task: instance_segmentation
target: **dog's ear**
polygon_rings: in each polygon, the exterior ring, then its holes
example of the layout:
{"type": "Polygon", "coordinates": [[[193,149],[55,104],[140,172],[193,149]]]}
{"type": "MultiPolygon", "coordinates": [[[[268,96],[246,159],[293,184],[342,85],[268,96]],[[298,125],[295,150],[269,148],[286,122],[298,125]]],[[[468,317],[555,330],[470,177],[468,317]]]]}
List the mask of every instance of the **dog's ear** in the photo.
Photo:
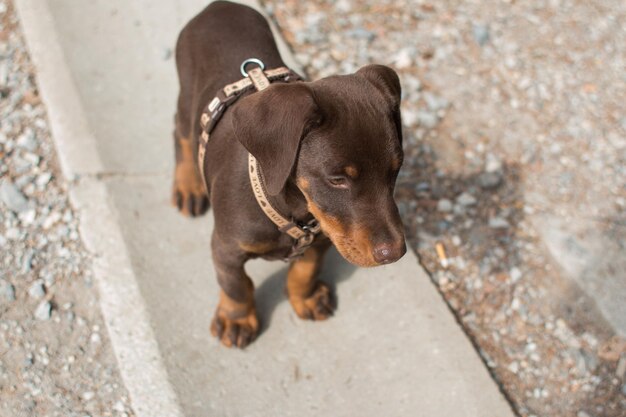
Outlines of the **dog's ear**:
{"type": "Polygon", "coordinates": [[[232,125],[236,138],[259,162],[265,181],[266,189],[270,195],[277,195],[283,188],[295,165],[299,150],[301,140],[308,128],[317,117],[318,109],[310,89],[305,83],[294,83],[292,84],[274,84],[262,91],[243,98],[233,110],[232,125]]]}
{"type": "Polygon", "coordinates": [[[389,67],[382,65],[367,65],[359,70],[356,74],[366,79],[377,89],[381,92],[391,107],[391,114],[395,123],[399,140],[402,144],[402,130],[400,106],[401,100],[401,86],[399,78],[396,72],[389,67]]]}

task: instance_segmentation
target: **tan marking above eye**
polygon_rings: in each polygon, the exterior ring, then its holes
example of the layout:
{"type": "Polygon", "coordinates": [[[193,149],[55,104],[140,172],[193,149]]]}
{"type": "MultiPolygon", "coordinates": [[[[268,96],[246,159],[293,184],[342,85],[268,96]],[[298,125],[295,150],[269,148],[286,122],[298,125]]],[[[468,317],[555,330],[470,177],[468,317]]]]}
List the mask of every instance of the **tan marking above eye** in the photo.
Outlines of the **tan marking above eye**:
{"type": "Polygon", "coordinates": [[[401,167],[402,161],[403,160],[399,159],[394,158],[392,161],[392,169],[395,171],[399,169],[401,167]]]}
{"type": "Polygon", "coordinates": [[[358,172],[357,168],[353,165],[349,165],[344,168],[344,171],[350,178],[355,179],[358,177],[358,172]]]}

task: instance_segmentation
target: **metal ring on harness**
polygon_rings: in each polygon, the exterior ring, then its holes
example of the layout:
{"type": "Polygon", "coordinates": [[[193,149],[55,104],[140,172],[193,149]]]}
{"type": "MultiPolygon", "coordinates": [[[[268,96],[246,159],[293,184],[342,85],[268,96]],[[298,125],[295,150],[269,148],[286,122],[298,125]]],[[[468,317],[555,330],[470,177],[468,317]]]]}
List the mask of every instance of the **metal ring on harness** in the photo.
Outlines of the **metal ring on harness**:
{"type": "Polygon", "coordinates": [[[244,77],[248,77],[248,73],[246,72],[245,67],[250,64],[257,64],[262,70],[266,69],[264,64],[260,59],[254,58],[250,58],[243,61],[243,62],[240,67],[240,71],[241,73],[244,77]]]}

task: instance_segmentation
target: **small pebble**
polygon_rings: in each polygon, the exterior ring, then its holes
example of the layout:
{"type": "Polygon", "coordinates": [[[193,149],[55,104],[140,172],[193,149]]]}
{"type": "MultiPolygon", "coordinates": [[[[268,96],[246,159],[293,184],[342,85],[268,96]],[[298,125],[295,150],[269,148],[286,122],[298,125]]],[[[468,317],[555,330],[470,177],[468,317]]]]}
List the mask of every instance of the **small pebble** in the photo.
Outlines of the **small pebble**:
{"type": "Polygon", "coordinates": [[[456,199],[457,203],[463,206],[471,206],[476,204],[477,202],[476,198],[472,195],[467,192],[463,192],[463,193],[459,195],[456,199]]]}
{"type": "Polygon", "coordinates": [[[32,298],[38,299],[44,297],[45,295],[45,289],[43,284],[43,280],[39,279],[38,279],[29,287],[28,292],[29,296],[32,298]]]}
{"type": "Polygon", "coordinates": [[[483,46],[489,41],[490,35],[488,26],[484,25],[473,25],[472,31],[474,39],[480,46],[483,46]]]}
{"type": "Polygon", "coordinates": [[[485,167],[485,171],[489,173],[493,173],[501,170],[502,168],[502,164],[501,160],[496,157],[495,155],[491,153],[487,155],[487,161],[485,167]]]}
{"type": "Polygon", "coordinates": [[[51,305],[48,301],[44,300],[37,307],[34,314],[35,318],[38,320],[44,321],[49,319],[51,315],[51,305]]]}
{"type": "Polygon", "coordinates": [[[17,138],[16,145],[21,148],[31,152],[35,151],[37,147],[37,143],[34,132],[29,129],[17,138]]]}
{"type": "Polygon", "coordinates": [[[417,53],[411,48],[404,48],[399,51],[396,55],[394,59],[394,64],[397,69],[402,69],[407,68],[412,66],[413,62],[413,57],[417,53]]]}
{"type": "Polygon", "coordinates": [[[0,184],[0,200],[12,211],[16,213],[25,212],[28,208],[28,201],[20,191],[7,179],[3,179],[0,184]]]}
{"type": "Polygon", "coordinates": [[[479,175],[477,179],[478,183],[482,189],[492,189],[498,187],[502,181],[502,176],[495,172],[484,172],[479,175]]]}
{"type": "Polygon", "coordinates": [[[437,126],[439,120],[438,116],[434,113],[427,112],[423,111],[419,111],[421,112],[418,112],[418,119],[419,125],[428,129],[432,129],[437,126]]]}
{"type": "Polygon", "coordinates": [[[15,290],[14,286],[10,283],[4,280],[0,280],[0,297],[1,297],[0,301],[6,301],[11,302],[15,300],[16,299],[15,294],[15,290]]]}
{"type": "Polygon", "coordinates": [[[621,379],[624,380],[626,379],[626,355],[622,355],[619,360],[616,369],[616,376],[621,379]]]}
{"type": "Polygon", "coordinates": [[[88,392],[84,392],[81,396],[85,401],[89,401],[95,397],[95,393],[91,391],[86,391],[88,392]]]}
{"type": "Polygon", "coordinates": [[[512,282],[517,282],[522,277],[522,273],[520,269],[517,267],[512,267],[509,271],[510,279],[511,277],[512,282]]]}
{"type": "Polygon", "coordinates": [[[445,98],[437,96],[427,91],[424,95],[424,99],[429,109],[434,112],[444,109],[449,105],[448,101],[445,98]]]}
{"type": "Polygon", "coordinates": [[[47,185],[50,181],[52,174],[48,172],[46,172],[37,176],[36,180],[35,181],[36,185],[40,188],[42,188],[47,185]]]}
{"type": "Polygon", "coordinates": [[[402,111],[402,121],[404,126],[411,127],[415,126],[418,122],[419,118],[418,116],[418,112],[415,111],[411,109],[406,109],[402,111]]]}
{"type": "Polygon", "coordinates": [[[452,211],[453,207],[453,205],[451,201],[447,199],[442,199],[438,201],[437,206],[437,210],[441,212],[448,212],[452,211]]]}
{"type": "Polygon", "coordinates": [[[510,227],[510,225],[508,221],[507,220],[500,217],[494,217],[489,219],[489,226],[490,228],[499,229],[505,229],[510,227]]]}

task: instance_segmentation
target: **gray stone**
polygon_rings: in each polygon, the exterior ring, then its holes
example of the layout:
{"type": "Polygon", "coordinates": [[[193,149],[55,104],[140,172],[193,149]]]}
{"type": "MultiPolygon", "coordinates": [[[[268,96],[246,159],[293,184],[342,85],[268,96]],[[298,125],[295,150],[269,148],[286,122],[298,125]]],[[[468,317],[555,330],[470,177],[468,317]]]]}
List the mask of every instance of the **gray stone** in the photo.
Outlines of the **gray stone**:
{"type": "Polygon", "coordinates": [[[45,296],[45,290],[42,279],[38,279],[29,287],[28,292],[29,296],[37,299],[41,298],[45,296]]]}
{"type": "Polygon", "coordinates": [[[467,192],[463,192],[463,193],[459,195],[456,199],[456,202],[462,206],[471,206],[476,204],[477,202],[476,198],[474,196],[467,192]]]}
{"type": "Polygon", "coordinates": [[[592,353],[588,352],[585,350],[581,350],[581,353],[585,362],[586,368],[590,371],[592,372],[597,368],[598,364],[598,358],[592,353]]]}
{"type": "Polygon", "coordinates": [[[415,48],[409,47],[408,48],[404,48],[399,51],[393,58],[394,64],[397,69],[404,69],[413,66],[413,58],[416,54],[415,48]]]}
{"type": "Polygon", "coordinates": [[[305,16],[304,20],[307,27],[316,26],[323,22],[327,17],[325,13],[321,12],[318,12],[314,13],[310,13],[305,16]]]}
{"type": "Polygon", "coordinates": [[[7,61],[0,61],[0,87],[2,87],[7,86],[8,78],[10,70],[9,69],[9,62],[7,61]]]}
{"type": "Polygon", "coordinates": [[[437,210],[441,212],[448,212],[452,211],[453,207],[453,205],[451,201],[447,199],[441,199],[440,201],[439,199],[437,206],[437,210]]]}
{"type": "Polygon", "coordinates": [[[483,46],[489,41],[490,37],[489,27],[486,25],[473,25],[472,31],[474,39],[479,45],[483,46]]]}
{"type": "Polygon", "coordinates": [[[510,226],[509,222],[505,219],[501,217],[493,217],[491,218],[490,218],[488,223],[490,228],[498,229],[502,229],[509,228],[510,226]]]}
{"type": "Polygon", "coordinates": [[[369,42],[373,41],[376,37],[375,33],[363,28],[354,28],[356,29],[352,29],[345,32],[345,35],[352,38],[359,39],[367,40],[369,42]]]}
{"type": "Polygon", "coordinates": [[[51,315],[51,309],[52,307],[49,301],[45,300],[44,299],[37,307],[34,313],[35,318],[38,320],[44,321],[49,319],[51,315]]]}
{"type": "Polygon", "coordinates": [[[37,143],[34,132],[30,129],[28,129],[17,138],[16,143],[17,147],[24,149],[31,152],[35,151],[37,147],[37,143]]]}
{"type": "Polygon", "coordinates": [[[449,104],[448,100],[442,97],[437,96],[427,91],[424,95],[424,99],[429,109],[434,112],[447,108],[449,104]]]}
{"type": "Polygon", "coordinates": [[[22,212],[28,210],[28,200],[24,196],[15,186],[10,180],[6,179],[1,181],[0,186],[0,200],[11,210],[16,213],[22,212]]]}
{"type": "Polygon", "coordinates": [[[6,301],[11,302],[15,300],[15,290],[12,284],[4,280],[0,280],[0,301],[6,301]]]}
{"type": "Polygon", "coordinates": [[[418,122],[419,118],[418,116],[418,112],[412,109],[408,108],[409,109],[402,110],[402,119],[403,125],[407,127],[411,127],[415,126],[418,122]]]}
{"type": "Polygon", "coordinates": [[[86,391],[88,392],[84,392],[81,396],[85,401],[89,401],[95,397],[95,393],[92,391],[86,391]]]}
{"type": "Polygon", "coordinates": [[[616,376],[621,379],[624,380],[626,377],[626,356],[622,355],[620,359],[616,368],[616,376]]]}
{"type": "Polygon", "coordinates": [[[37,176],[36,180],[35,181],[36,185],[40,188],[42,188],[48,184],[52,176],[53,175],[49,172],[45,172],[37,176]]]}
{"type": "Polygon", "coordinates": [[[481,188],[486,189],[492,189],[498,187],[502,181],[502,177],[499,173],[495,172],[483,172],[478,176],[477,181],[481,188]]]}
{"type": "Polygon", "coordinates": [[[502,163],[500,159],[493,154],[489,153],[486,157],[486,164],[485,168],[486,172],[491,173],[497,172],[501,170],[502,168],[502,163]]]}
{"type": "Polygon", "coordinates": [[[31,271],[32,267],[32,259],[34,255],[34,251],[31,249],[27,249],[24,253],[21,260],[22,265],[21,268],[21,272],[22,274],[26,274],[31,271]]]}
{"type": "Polygon", "coordinates": [[[419,125],[424,127],[428,129],[432,129],[436,127],[439,121],[439,120],[438,116],[434,113],[424,111],[420,111],[419,113],[418,111],[418,117],[419,125]]]}
{"type": "Polygon", "coordinates": [[[335,3],[335,9],[339,12],[343,13],[347,13],[351,11],[352,7],[351,1],[347,0],[340,0],[335,3]]]}
{"type": "Polygon", "coordinates": [[[520,269],[517,267],[512,267],[509,271],[509,273],[510,277],[513,282],[517,282],[522,277],[522,273],[520,269]]]}

